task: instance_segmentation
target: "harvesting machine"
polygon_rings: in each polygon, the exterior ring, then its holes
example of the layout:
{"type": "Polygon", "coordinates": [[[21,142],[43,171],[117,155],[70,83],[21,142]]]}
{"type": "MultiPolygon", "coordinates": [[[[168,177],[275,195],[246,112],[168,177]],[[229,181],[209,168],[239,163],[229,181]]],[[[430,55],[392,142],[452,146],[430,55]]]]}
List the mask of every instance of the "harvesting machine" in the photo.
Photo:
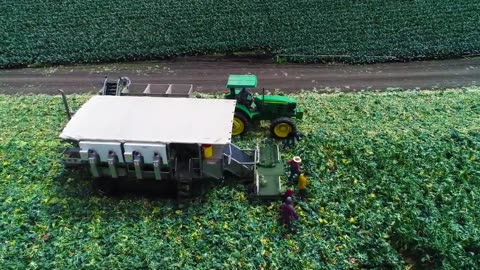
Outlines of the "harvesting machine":
{"type": "MultiPolygon", "coordinates": [[[[73,168],[87,168],[90,172],[91,176],[100,180],[115,180],[132,179],[153,181],[166,183],[176,188],[177,199],[181,202],[192,197],[192,184],[210,179],[223,179],[227,172],[239,180],[252,184],[254,196],[261,198],[275,197],[280,195],[282,191],[280,177],[283,173],[283,165],[280,159],[278,146],[272,142],[266,142],[253,149],[241,149],[231,142],[233,120],[235,112],[236,100],[220,99],[203,99],[189,98],[190,91],[183,97],[169,97],[168,92],[159,97],[145,91],[137,95],[97,95],[92,97],[73,114],[69,110],[64,96],[65,107],[70,120],[60,134],[61,139],[71,143],[72,147],[68,147],[63,150],[63,159],[65,166],[73,168]]],[[[157,85],[146,85],[151,90],[161,88],[157,85]]],[[[170,89],[176,88],[170,84],[170,89]]]]}
{"type": "MultiPolygon", "coordinates": [[[[285,139],[293,134],[297,131],[296,125],[293,118],[302,119],[304,111],[304,109],[298,106],[296,99],[287,96],[279,95],[266,95],[264,88],[261,94],[253,95],[248,89],[256,88],[258,81],[256,75],[229,75],[226,87],[229,89],[225,93],[224,99],[232,99],[237,101],[233,120],[232,131],[233,136],[245,134],[252,123],[257,123],[262,120],[270,121],[270,132],[273,137],[279,139],[285,139]]],[[[102,88],[98,93],[102,95],[131,96],[139,96],[178,97],[191,97],[193,85],[189,84],[132,84],[128,77],[122,77],[115,81],[110,81],[106,77],[102,88]]]]}

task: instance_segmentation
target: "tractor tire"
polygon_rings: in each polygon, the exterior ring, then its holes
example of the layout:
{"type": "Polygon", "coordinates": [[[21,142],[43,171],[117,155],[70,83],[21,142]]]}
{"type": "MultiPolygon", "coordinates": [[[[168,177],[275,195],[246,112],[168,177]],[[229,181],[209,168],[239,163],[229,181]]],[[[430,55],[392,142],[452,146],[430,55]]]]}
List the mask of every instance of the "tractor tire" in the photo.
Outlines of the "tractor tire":
{"type": "Polygon", "coordinates": [[[248,119],[246,115],[245,117],[245,114],[241,112],[235,112],[233,122],[232,130],[232,134],[233,136],[244,135],[248,128],[248,119]]]}
{"type": "Polygon", "coordinates": [[[281,117],[272,121],[270,127],[270,131],[273,137],[279,139],[286,139],[292,132],[296,132],[296,126],[293,120],[287,117],[281,117]]]}

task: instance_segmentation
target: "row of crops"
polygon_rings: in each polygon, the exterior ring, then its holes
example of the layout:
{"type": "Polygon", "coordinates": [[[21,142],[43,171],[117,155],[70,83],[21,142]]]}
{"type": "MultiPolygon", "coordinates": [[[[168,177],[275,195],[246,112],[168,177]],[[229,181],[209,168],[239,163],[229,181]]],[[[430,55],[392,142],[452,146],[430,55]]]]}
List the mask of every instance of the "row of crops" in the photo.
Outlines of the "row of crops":
{"type": "MultiPolygon", "coordinates": [[[[177,210],[173,201],[126,195],[119,197],[100,197],[94,194],[86,174],[63,170],[57,151],[59,131],[66,122],[60,97],[50,96],[0,96],[0,244],[0,264],[3,269],[74,269],[78,268],[151,269],[410,269],[480,269],[480,182],[480,88],[471,88],[440,92],[399,92],[352,94],[330,94],[303,93],[295,96],[308,111],[299,127],[308,137],[282,155],[285,160],[295,154],[301,155],[306,169],[311,172],[308,201],[296,204],[301,219],[296,223],[297,233],[286,239],[283,230],[277,221],[280,202],[253,204],[246,199],[246,187],[239,184],[221,184],[213,186],[202,200],[196,200],[187,209],[177,210]]],[[[234,142],[244,146],[253,146],[256,140],[265,136],[265,129],[259,129],[250,136],[234,142]]],[[[90,96],[69,96],[75,109],[90,96]]]]}
{"type": "Polygon", "coordinates": [[[249,50],[263,50],[288,60],[301,61],[333,60],[352,62],[366,62],[396,60],[451,57],[478,53],[480,49],[480,2],[475,0],[424,0],[420,1],[402,0],[335,1],[319,0],[290,1],[286,0],[248,0],[244,1],[230,0],[174,1],[132,0],[86,0],[82,1],[48,0],[41,1],[12,0],[3,2],[0,9],[0,67],[11,67],[42,63],[69,63],[114,61],[161,58],[173,56],[249,50]]]}

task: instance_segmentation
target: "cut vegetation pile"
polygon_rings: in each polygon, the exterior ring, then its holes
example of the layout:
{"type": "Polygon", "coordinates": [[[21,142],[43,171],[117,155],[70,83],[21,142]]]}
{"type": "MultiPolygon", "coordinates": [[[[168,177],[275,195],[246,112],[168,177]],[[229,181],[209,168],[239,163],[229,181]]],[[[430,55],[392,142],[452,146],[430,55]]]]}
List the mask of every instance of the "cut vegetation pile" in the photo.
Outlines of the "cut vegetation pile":
{"type": "MultiPolygon", "coordinates": [[[[401,92],[321,95],[314,93],[297,94],[300,105],[309,109],[299,128],[307,134],[307,138],[284,153],[284,160],[298,153],[311,175],[309,185],[309,201],[295,204],[301,217],[296,226],[298,232],[287,239],[277,221],[280,202],[253,205],[246,200],[246,187],[241,185],[220,185],[212,187],[204,199],[195,201],[187,209],[177,210],[173,201],[124,196],[120,198],[93,195],[87,175],[63,170],[57,151],[59,131],[66,122],[60,97],[46,96],[0,96],[0,242],[0,263],[3,269],[46,268],[70,269],[84,267],[127,269],[142,268],[165,269],[234,269],[238,268],[255,269],[357,269],[361,268],[402,269],[406,266],[424,267],[436,269],[479,269],[480,256],[480,88],[470,88],[441,92],[401,92]]],[[[253,132],[253,136],[234,143],[251,147],[263,134],[253,132]]],[[[73,107],[79,107],[89,96],[70,96],[73,107]]]]}

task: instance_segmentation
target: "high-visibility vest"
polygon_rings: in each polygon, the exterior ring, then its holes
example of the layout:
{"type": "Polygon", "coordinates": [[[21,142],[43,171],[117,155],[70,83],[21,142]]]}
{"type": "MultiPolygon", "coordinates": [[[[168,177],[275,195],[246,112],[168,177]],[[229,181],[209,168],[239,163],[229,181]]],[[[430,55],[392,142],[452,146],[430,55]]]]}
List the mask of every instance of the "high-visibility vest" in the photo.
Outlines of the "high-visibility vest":
{"type": "Polygon", "coordinates": [[[298,178],[298,189],[306,189],[307,182],[307,178],[303,175],[305,174],[300,174],[300,176],[298,178]]]}

